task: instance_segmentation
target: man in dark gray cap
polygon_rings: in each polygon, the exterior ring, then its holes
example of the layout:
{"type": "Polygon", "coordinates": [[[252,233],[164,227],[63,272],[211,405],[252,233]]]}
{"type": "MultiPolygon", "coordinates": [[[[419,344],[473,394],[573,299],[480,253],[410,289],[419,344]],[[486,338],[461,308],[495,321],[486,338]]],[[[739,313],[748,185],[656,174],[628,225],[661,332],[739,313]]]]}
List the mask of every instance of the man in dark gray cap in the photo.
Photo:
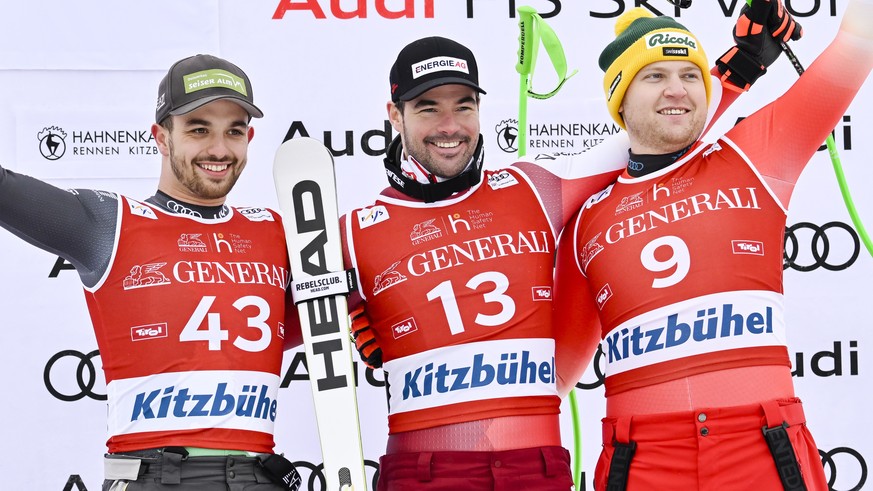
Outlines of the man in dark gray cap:
{"type": "Polygon", "coordinates": [[[175,62],[160,83],[152,134],[163,161],[156,195],[141,201],[110,192],[82,189],[65,191],[38,180],[0,168],[0,224],[15,235],[74,264],[83,284],[106,377],[108,408],[108,434],[104,489],[121,490],[136,481],[137,489],[258,490],[296,489],[300,481],[292,464],[274,452],[273,432],[283,350],[301,344],[294,308],[286,310],[286,288],[290,274],[283,229],[278,214],[266,208],[234,208],[224,202],[247,163],[247,150],[254,133],[249,120],[264,116],[254,103],[251,83],[240,67],[212,55],[197,55],[175,62]]]}

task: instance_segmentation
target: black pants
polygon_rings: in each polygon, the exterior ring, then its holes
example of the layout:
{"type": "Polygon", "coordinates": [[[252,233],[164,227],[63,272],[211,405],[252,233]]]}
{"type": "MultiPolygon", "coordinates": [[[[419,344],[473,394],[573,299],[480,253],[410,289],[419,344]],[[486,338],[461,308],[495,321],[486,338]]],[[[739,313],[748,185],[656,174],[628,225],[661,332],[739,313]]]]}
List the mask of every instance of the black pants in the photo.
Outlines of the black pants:
{"type": "MultiPolygon", "coordinates": [[[[238,455],[226,456],[183,457],[179,454],[158,451],[134,452],[134,455],[107,455],[106,460],[123,459],[127,461],[124,466],[135,470],[136,464],[130,460],[140,461],[135,479],[105,479],[102,487],[103,491],[181,491],[185,490],[210,491],[279,491],[287,488],[274,484],[264,471],[258,458],[238,455]]],[[[114,462],[109,462],[107,468],[111,468],[114,462]]]]}

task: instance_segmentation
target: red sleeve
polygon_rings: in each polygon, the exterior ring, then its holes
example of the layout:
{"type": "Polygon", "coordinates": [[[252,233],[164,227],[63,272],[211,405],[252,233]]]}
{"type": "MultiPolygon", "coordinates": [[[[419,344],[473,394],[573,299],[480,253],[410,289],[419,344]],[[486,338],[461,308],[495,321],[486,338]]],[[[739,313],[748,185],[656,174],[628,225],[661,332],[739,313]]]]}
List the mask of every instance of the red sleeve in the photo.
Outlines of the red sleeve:
{"type": "MultiPolygon", "coordinates": [[[[737,91],[736,87],[728,83],[722,81],[721,86],[722,90],[720,92],[716,108],[712,113],[708,122],[701,136],[705,135],[716,121],[719,120],[728,107],[730,107],[739,97],[743,93],[737,91]]],[[[713,67],[710,72],[713,77],[720,79],[720,73],[716,67],[713,67]]]]}
{"type": "Polygon", "coordinates": [[[578,213],[569,223],[559,240],[556,263],[553,293],[553,329],[556,346],[555,360],[559,395],[563,397],[568,394],[579,380],[596,352],[600,339],[600,324],[594,297],[587,279],[578,268],[575,258],[575,224],[579,215],[578,213]]]}
{"type": "Polygon", "coordinates": [[[870,54],[862,46],[843,36],[838,36],[789,90],[782,96],[742,121],[727,133],[727,137],[741,149],[777,194],[783,205],[787,207],[794,187],[803,169],[843,115],[867,77],[873,64],[870,54]]]}

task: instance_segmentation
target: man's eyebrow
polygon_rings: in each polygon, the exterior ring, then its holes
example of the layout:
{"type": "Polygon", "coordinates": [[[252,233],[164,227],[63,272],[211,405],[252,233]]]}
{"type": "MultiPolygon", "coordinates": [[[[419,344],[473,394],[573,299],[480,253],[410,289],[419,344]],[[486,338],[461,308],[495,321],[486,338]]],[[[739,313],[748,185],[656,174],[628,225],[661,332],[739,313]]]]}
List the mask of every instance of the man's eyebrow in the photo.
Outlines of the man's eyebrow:
{"type": "MultiPolygon", "coordinates": [[[[198,118],[192,118],[184,121],[185,126],[212,126],[212,124],[209,120],[198,118]]],[[[248,126],[248,121],[243,119],[239,119],[232,122],[229,126],[236,127],[243,127],[243,128],[248,126]]]]}
{"type": "Polygon", "coordinates": [[[420,99],[415,103],[414,107],[416,108],[428,106],[433,106],[437,105],[437,102],[433,100],[427,99],[420,99]]]}
{"type": "MultiPolygon", "coordinates": [[[[415,108],[435,106],[439,104],[436,101],[428,99],[419,99],[414,106],[415,108]]],[[[471,96],[464,96],[457,100],[454,104],[463,104],[476,103],[475,97],[471,96]]]]}
{"type": "Polygon", "coordinates": [[[193,118],[189,119],[186,119],[184,123],[187,126],[211,126],[211,124],[208,120],[197,118],[193,118]]]}

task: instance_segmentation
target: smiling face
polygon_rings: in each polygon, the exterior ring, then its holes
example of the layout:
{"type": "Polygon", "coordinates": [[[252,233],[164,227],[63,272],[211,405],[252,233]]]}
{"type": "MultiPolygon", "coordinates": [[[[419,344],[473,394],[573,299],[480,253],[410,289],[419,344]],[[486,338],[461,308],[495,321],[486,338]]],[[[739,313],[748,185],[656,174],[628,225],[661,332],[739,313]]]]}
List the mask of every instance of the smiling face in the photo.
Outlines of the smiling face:
{"type": "Polygon", "coordinates": [[[188,203],[207,206],[221,205],[241,174],[247,162],[247,146],[253,135],[253,129],[248,126],[249,115],[242,107],[228,100],[215,100],[185,115],[173,116],[170,128],[158,125],[152,125],[152,132],[163,157],[161,174],[158,189],[170,196],[188,203]]]}
{"type": "Polygon", "coordinates": [[[624,96],[620,109],[631,143],[631,150],[637,154],[664,154],[678,151],[692,144],[701,134],[707,117],[707,102],[705,86],[700,68],[693,63],[685,61],[658,61],[645,66],[635,75],[624,96]]]}
{"type": "Polygon", "coordinates": [[[451,178],[461,173],[470,161],[475,151],[479,135],[479,116],[478,93],[473,89],[461,84],[449,84],[433,88],[416,98],[405,102],[403,113],[392,103],[388,103],[389,118],[395,129],[400,134],[405,152],[417,161],[430,173],[443,178],[451,178]]]}

